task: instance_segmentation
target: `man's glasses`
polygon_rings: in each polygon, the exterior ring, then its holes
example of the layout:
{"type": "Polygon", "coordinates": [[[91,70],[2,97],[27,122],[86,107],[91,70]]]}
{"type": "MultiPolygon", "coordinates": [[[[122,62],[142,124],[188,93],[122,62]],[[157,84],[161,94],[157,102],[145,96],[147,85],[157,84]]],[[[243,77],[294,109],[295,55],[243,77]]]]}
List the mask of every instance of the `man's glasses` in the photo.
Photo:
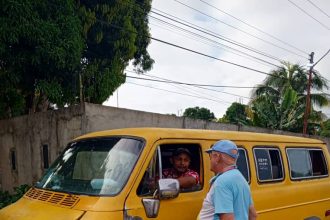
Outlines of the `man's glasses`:
{"type": "Polygon", "coordinates": [[[215,152],[212,152],[208,153],[208,154],[211,160],[212,156],[220,156],[220,153],[215,152]]]}

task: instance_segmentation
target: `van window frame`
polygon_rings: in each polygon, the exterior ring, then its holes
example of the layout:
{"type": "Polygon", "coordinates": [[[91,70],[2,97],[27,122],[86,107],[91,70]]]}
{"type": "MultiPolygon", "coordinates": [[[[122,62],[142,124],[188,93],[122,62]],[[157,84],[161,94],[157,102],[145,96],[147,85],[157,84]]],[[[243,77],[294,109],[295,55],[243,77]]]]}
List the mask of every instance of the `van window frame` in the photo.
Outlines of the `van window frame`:
{"type": "Polygon", "coordinates": [[[283,182],[285,179],[285,172],[283,160],[283,156],[281,151],[279,147],[277,146],[258,145],[257,145],[252,148],[256,173],[258,183],[263,184],[272,183],[276,183],[283,182]],[[259,173],[258,169],[257,160],[255,152],[256,149],[269,150],[277,150],[279,153],[281,165],[282,173],[283,174],[282,178],[267,180],[260,180],[259,177],[259,173]]]}
{"type": "Polygon", "coordinates": [[[241,145],[238,145],[238,150],[242,150],[244,151],[246,160],[245,161],[247,166],[248,178],[247,182],[250,184],[251,182],[251,173],[250,169],[249,156],[247,151],[245,147],[241,145]]]}
{"type": "MultiPolygon", "coordinates": [[[[60,192],[67,193],[75,195],[86,195],[90,196],[107,197],[114,197],[120,194],[124,189],[127,185],[135,170],[140,159],[143,152],[146,148],[146,144],[147,144],[146,140],[142,137],[138,136],[124,135],[107,135],[105,136],[100,136],[83,138],[71,141],[67,145],[60,155],[59,155],[55,161],[50,164],[50,168],[48,170],[60,159],[64,153],[65,152],[72,147],[72,145],[78,142],[91,141],[96,141],[105,139],[118,138],[127,139],[131,139],[142,142],[141,143],[141,149],[137,158],[133,166],[132,167],[131,171],[122,187],[121,188],[117,193],[111,194],[92,194],[81,192],[72,192],[64,190],[58,190],[50,189],[54,192],[60,192]]],[[[37,186],[37,185],[44,177],[43,175],[35,185],[34,183],[34,187],[38,189],[46,190],[50,190],[42,187],[37,186]]]]}
{"type": "MultiPolygon", "coordinates": [[[[163,149],[166,148],[172,149],[168,147],[164,147],[164,146],[169,145],[174,145],[178,146],[183,145],[191,145],[187,147],[184,147],[191,151],[191,148],[195,148],[198,149],[198,154],[192,156],[197,156],[199,157],[199,161],[198,170],[194,170],[199,174],[199,178],[200,184],[195,190],[195,188],[189,189],[180,189],[180,194],[183,193],[191,193],[203,191],[205,183],[204,179],[205,171],[203,157],[203,144],[200,142],[189,142],[191,141],[183,142],[167,141],[156,145],[156,149],[153,152],[153,156],[151,157],[156,157],[155,164],[157,171],[159,179],[163,179],[162,172],[165,167],[163,166],[164,162],[164,158],[162,154],[167,151],[163,149]]],[[[139,197],[148,197],[152,196],[154,192],[150,193],[142,194],[138,192],[140,185],[143,184],[144,175],[143,175],[140,181],[137,182],[139,182],[138,187],[136,191],[136,195],[139,197]]],[[[151,160],[150,159],[147,166],[147,170],[150,165],[151,160]]],[[[147,171],[145,169],[144,173],[147,171]]],[[[176,147],[179,148],[181,147],[176,147]]]]}
{"type": "MultiPolygon", "coordinates": [[[[170,148],[165,146],[167,145],[171,145],[180,146],[184,148],[186,148],[191,151],[192,157],[191,159],[193,159],[195,155],[199,157],[199,161],[198,170],[193,170],[198,173],[199,177],[199,182],[200,182],[198,187],[194,187],[191,189],[180,189],[180,193],[189,193],[193,192],[202,191],[204,187],[204,172],[205,174],[203,163],[204,165],[203,157],[202,152],[203,154],[203,148],[201,143],[199,142],[180,142],[178,143],[169,141],[169,142],[159,144],[157,147],[157,154],[159,154],[159,168],[159,176],[163,179],[162,172],[165,167],[163,166],[164,160],[163,162],[164,156],[163,158],[162,153],[164,153],[164,148],[170,148]],[[194,155],[191,150],[191,148],[195,148],[198,149],[198,154],[194,155]],[[187,146],[184,145],[189,145],[187,146]]],[[[176,147],[176,149],[177,149],[181,147],[176,147]]],[[[191,165],[190,163],[190,167],[191,169],[191,165]]]]}
{"type": "MultiPolygon", "coordinates": [[[[318,179],[325,178],[329,176],[328,162],[325,154],[322,147],[308,147],[290,146],[285,148],[286,152],[286,155],[288,163],[288,167],[290,178],[293,181],[297,181],[313,179],[318,179]],[[291,166],[288,154],[288,150],[290,150],[291,149],[298,149],[312,151],[320,151],[322,152],[325,163],[325,166],[327,173],[326,175],[311,176],[303,177],[292,177],[291,174],[291,166]]],[[[309,162],[312,168],[312,172],[313,172],[313,168],[311,159],[309,156],[309,162]]]]}

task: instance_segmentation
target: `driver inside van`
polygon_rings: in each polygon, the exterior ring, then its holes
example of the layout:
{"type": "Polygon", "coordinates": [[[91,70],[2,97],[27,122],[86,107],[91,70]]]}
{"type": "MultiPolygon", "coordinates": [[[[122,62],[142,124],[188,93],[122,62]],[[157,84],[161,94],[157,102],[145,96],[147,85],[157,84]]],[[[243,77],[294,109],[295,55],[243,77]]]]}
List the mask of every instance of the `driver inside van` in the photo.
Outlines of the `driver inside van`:
{"type": "Polygon", "coordinates": [[[199,175],[196,171],[189,169],[189,168],[191,161],[191,154],[189,150],[185,148],[177,148],[173,153],[171,158],[170,159],[170,163],[172,164],[172,168],[166,169],[165,168],[162,172],[163,178],[171,178],[176,179],[179,181],[180,187],[181,188],[185,189],[190,188],[199,184],[199,175]]]}

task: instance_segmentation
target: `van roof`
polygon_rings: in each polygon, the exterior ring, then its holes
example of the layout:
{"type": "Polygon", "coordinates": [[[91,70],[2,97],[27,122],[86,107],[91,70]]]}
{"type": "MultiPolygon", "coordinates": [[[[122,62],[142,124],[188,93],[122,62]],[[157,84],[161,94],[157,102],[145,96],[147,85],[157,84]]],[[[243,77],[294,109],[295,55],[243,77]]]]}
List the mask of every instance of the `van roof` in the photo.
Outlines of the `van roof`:
{"type": "Polygon", "coordinates": [[[199,139],[212,140],[227,139],[235,141],[257,141],[268,142],[270,141],[275,142],[298,143],[306,143],[321,144],[325,142],[315,139],[292,136],[263,133],[244,132],[238,131],[207,130],[195,129],[185,129],[163,128],[148,128],[144,127],[142,128],[128,128],[109,130],[94,132],[81,136],[75,139],[76,140],[95,137],[99,137],[114,136],[118,135],[123,136],[130,136],[141,137],[145,139],[150,139],[148,138],[157,139],[199,139]]]}

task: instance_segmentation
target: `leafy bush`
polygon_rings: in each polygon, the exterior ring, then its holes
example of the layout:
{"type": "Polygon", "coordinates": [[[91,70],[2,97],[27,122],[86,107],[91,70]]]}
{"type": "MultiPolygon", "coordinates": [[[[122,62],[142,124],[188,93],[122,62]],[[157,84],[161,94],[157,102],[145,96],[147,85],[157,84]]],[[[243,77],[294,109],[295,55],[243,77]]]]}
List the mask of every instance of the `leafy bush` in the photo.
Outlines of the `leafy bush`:
{"type": "Polygon", "coordinates": [[[28,184],[23,184],[18,187],[14,187],[14,194],[10,194],[8,191],[4,191],[0,190],[0,209],[1,209],[10,204],[15,202],[19,199],[29,190],[30,186],[26,185],[28,184]]]}

